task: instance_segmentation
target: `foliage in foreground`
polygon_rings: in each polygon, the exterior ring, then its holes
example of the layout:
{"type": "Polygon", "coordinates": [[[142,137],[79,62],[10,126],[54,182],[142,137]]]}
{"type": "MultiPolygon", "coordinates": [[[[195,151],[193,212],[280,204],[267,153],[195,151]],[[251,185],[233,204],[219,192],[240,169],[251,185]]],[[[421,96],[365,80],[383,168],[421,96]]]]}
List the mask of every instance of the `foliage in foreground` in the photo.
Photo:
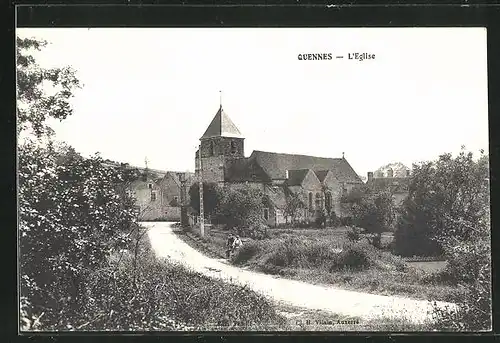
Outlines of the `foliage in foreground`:
{"type": "Polygon", "coordinates": [[[272,329],[284,324],[284,319],[275,313],[274,306],[261,296],[245,287],[227,284],[187,270],[183,267],[156,259],[145,242],[141,242],[142,248],[136,260],[133,253],[126,251],[112,255],[109,263],[88,274],[82,292],[82,301],[78,310],[63,322],[43,322],[39,329],[46,330],[120,330],[124,331],[151,330],[208,330],[213,329],[236,330],[240,328],[266,330],[266,326],[272,329]]]}
{"type": "Polygon", "coordinates": [[[490,216],[485,214],[485,217],[476,222],[462,220],[455,222],[456,229],[460,231],[470,230],[474,232],[473,239],[467,240],[458,239],[451,233],[441,236],[441,243],[450,262],[441,277],[458,286],[459,291],[454,296],[452,301],[458,305],[458,311],[451,314],[436,307],[435,314],[438,328],[451,328],[458,331],[480,331],[491,330],[492,324],[491,262],[490,216]],[[466,228],[460,226],[468,226],[466,228]]]}
{"type": "Polygon", "coordinates": [[[454,157],[450,154],[441,155],[438,160],[421,163],[413,166],[412,176],[409,188],[409,195],[403,206],[402,214],[399,218],[398,227],[395,233],[395,252],[403,256],[422,255],[438,255],[444,252],[443,247],[439,238],[444,235],[452,236],[465,241],[474,239],[474,231],[468,225],[455,225],[455,221],[467,221],[474,227],[489,214],[489,170],[488,155],[483,154],[476,160],[471,152],[466,153],[463,149],[458,156],[454,157]]]}
{"type": "Polygon", "coordinates": [[[25,144],[19,147],[19,217],[21,293],[27,303],[32,304],[31,312],[35,318],[43,313],[46,321],[61,322],[75,314],[82,300],[82,288],[89,272],[101,265],[112,251],[126,247],[130,242],[130,234],[134,229],[134,213],[131,199],[119,192],[115,186],[122,176],[119,171],[114,171],[103,167],[98,156],[85,159],[67,147],[58,148],[51,144],[46,147],[35,144],[25,144]]]}
{"type": "Polygon", "coordinates": [[[461,152],[455,158],[450,154],[444,154],[437,160],[414,165],[408,198],[405,202],[395,236],[395,251],[402,255],[430,255],[443,254],[448,262],[446,269],[434,277],[458,288],[450,300],[458,305],[457,312],[442,311],[436,306],[435,313],[437,328],[464,331],[478,331],[491,329],[491,249],[490,226],[489,169],[488,155],[482,153],[477,159],[463,147],[461,152]]]}

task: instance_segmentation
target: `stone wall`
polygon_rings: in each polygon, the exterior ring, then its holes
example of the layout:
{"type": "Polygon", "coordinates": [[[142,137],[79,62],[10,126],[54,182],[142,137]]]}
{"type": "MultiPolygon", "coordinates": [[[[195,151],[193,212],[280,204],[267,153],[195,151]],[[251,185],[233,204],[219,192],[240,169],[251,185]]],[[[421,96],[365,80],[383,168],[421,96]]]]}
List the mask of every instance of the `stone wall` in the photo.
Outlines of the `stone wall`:
{"type": "MultiPolygon", "coordinates": [[[[204,182],[212,182],[217,183],[224,182],[224,156],[216,156],[212,157],[202,158],[202,176],[204,182]]],[[[199,165],[198,159],[196,159],[196,177],[198,177],[198,173],[199,165]]]]}
{"type": "Polygon", "coordinates": [[[214,137],[214,138],[205,139],[201,141],[201,149],[203,158],[223,155],[229,158],[233,157],[238,158],[244,157],[244,140],[245,139],[241,138],[214,137]]]}

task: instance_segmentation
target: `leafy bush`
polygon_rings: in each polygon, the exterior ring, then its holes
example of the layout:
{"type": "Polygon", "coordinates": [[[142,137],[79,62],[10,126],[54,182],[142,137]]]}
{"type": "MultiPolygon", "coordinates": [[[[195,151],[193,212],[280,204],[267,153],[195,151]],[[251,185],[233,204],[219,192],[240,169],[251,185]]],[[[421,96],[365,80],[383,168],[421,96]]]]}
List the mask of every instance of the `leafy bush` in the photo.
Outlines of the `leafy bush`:
{"type": "Polygon", "coordinates": [[[360,228],[354,227],[349,227],[348,231],[347,231],[346,236],[350,242],[359,242],[361,239],[361,234],[362,232],[360,228]]]}
{"type": "MultiPolygon", "coordinates": [[[[220,203],[222,196],[222,191],[216,183],[203,183],[203,200],[204,214],[207,215],[215,214],[218,207],[220,203]]],[[[190,206],[195,212],[199,214],[200,208],[199,183],[197,182],[190,187],[189,192],[190,206]]]]}
{"type": "Polygon", "coordinates": [[[85,159],[67,147],[58,148],[51,144],[46,147],[34,144],[22,144],[19,148],[19,169],[20,253],[21,293],[32,304],[34,313],[44,313],[44,320],[62,321],[77,308],[81,285],[87,273],[103,262],[112,250],[125,247],[130,243],[129,233],[134,230],[133,223],[135,216],[133,208],[132,199],[119,191],[115,184],[125,177],[118,171],[103,167],[99,155],[85,159]]]}
{"type": "Polygon", "coordinates": [[[352,270],[359,270],[367,268],[372,264],[369,258],[376,258],[370,256],[369,252],[373,254],[370,247],[366,244],[354,244],[346,245],[341,249],[334,246],[331,241],[318,239],[314,240],[310,239],[302,239],[292,236],[285,236],[282,238],[257,242],[252,244],[248,251],[243,252],[244,256],[253,255],[250,257],[259,262],[263,265],[284,268],[325,268],[330,271],[347,269],[352,270]]]}
{"type": "Polygon", "coordinates": [[[237,264],[242,264],[249,261],[251,259],[257,255],[260,251],[261,245],[255,242],[247,242],[249,243],[245,243],[242,247],[238,249],[233,257],[232,262],[232,263],[237,264]]]}
{"type": "Polygon", "coordinates": [[[345,270],[361,270],[369,268],[372,264],[369,255],[362,245],[358,244],[350,244],[345,246],[341,252],[330,262],[329,269],[330,272],[334,271],[345,270]]]}
{"type": "Polygon", "coordinates": [[[263,211],[264,207],[263,202],[265,198],[263,192],[248,187],[240,189],[226,188],[223,192],[218,211],[221,223],[226,224],[228,228],[234,228],[255,227],[264,224],[263,211]]]}
{"type": "Polygon", "coordinates": [[[470,221],[463,220],[454,220],[455,226],[461,232],[472,230],[475,236],[469,240],[463,240],[450,233],[439,238],[448,258],[448,266],[439,276],[449,282],[458,285],[458,289],[451,300],[458,305],[456,312],[443,311],[435,307],[436,326],[440,329],[448,329],[464,331],[479,331],[490,330],[492,325],[491,262],[490,232],[490,219],[489,214],[485,213],[485,217],[475,223],[470,221]],[[468,226],[463,229],[459,226],[468,226]]]}
{"type": "Polygon", "coordinates": [[[315,226],[318,228],[322,228],[326,226],[326,223],[327,219],[326,215],[322,210],[317,216],[315,219],[315,226]]]}
{"type": "Polygon", "coordinates": [[[376,247],[381,248],[381,233],[390,229],[394,218],[394,206],[392,196],[390,192],[383,192],[375,194],[367,194],[352,205],[352,211],[353,223],[357,226],[365,229],[367,233],[371,234],[371,238],[370,243],[376,247]]]}
{"type": "Polygon", "coordinates": [[[425,252],[430,255],[443,252],[448,262],[445,270],[428,279],[433,282],[444,282],[457,287],[450,300],[458,305],[455,311],[443,310],[435,306],[435,325],[438,330],[479,331],[491,329],[491,255],[488,156],[482,154],[478,160],[474,160],[472,154],[463,151],[454,159],[448,154],[443,155],[436,161],[415,165],[409,198],[405,203],[402,219],[395,236],[395,247],[399,253],[408,255],[427,247],[425,252]]]}
{"type": "Polygon", "coordinates": [[[421,255],[441,255],[444,249],[438,239],[441,235],[452,232],[454,236],[466,240],[471,239],[472,230],[466,226],[455,225],[446,218],[450,218],[467,220],[476,224],[484,215],[485,210],[489,209],[489,167],[488,156],[482,153],[479,159],[475,160],[473,154],[462,150],[458,156],[454,158],[449,154],[444,154],[436,161],[430,161],[413,166],[412,177],[410,182],[408,199],[404,203],[395,234],[395,248],[397,253],[404,256],[421,255]]]}

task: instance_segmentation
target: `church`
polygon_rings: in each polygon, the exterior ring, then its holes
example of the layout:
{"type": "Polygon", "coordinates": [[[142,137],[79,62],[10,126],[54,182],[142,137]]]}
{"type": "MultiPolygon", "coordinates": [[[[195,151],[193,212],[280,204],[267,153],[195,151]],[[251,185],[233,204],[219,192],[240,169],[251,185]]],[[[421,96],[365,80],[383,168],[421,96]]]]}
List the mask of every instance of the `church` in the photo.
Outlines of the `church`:
{"type": "Polygon", "coordinates": [[[263,212],[263,217],[267,223],[271,227],[290,222],[292,218],[287,210],[287,203],[292,196],[298,197],[303,205],[293,216],[295,220],[304,221],[312,221],[321,212],[331,208],[340,217],[344,216],[340,200],[342,195],[348,192],[354,187],[364,183],[345,158],[329,158],[262,151],[253,151],[249,157],[245,157],[244,144],[245,138],[223,109],[221,105],[207,129],[200,139],[200,148],[196,152],[195,161],[196,165],[195,176],[199,181],[200,167],[203,182],[215,183],[223,187],[253,187],[261,190],[266,195],[266,207],[263,212]]]}

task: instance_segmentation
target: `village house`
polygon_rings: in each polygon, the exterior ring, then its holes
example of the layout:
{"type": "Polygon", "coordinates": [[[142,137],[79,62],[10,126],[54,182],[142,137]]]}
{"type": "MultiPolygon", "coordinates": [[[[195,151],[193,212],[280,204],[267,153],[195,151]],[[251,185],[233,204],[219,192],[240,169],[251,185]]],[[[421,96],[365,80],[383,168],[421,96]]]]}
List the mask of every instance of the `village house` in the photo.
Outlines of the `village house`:
{"type": "MultiPolygon", "coordinates": [[[[137,211],[141,220],[150,221],[162,220],[171,221],[180,221],[182,204],[189,203],[189,196],[185,191],[185,184],[189,185],[193,183],[194,173],[186,172],[177,172],[135,167],[126,165],[126,168],[134,171],[137,176],[132,180],[127,182],[125,186],[125,191],[134,198],[137,211]]],[[[108,166],[118,167],[117,163],[107,163],[108,166]]]]}
{"type": "Polygon", "coordinates": [[[368,172],[366,184],[369,188],[375,191],[380,191],[389,190],[393,196],[395,207],[400,207],[408,195],[410,178],[410,170],[405,167],[403,168],[398,168],[397,172],[394,172],[393,168],[389,166],[380,168],[375,172],[368,172]]]}
{"type": "Polygon", "coordinates": [[[238,129],[221,106],[210,124],[200,139],[200,150],[196,151],[195,162],[196,167],[195,176],[199,178],[200,166],[199,156],[201,151],[201,173],[203,181],[215,183],[222,187],[252,187],[262,190],[266,197],[265,207],[263,216],[269,226],[274,226],[288,222],[292,219],[285,209],[290,198],[293,194],[300,199],[303,207],[295,217],[302,221],[311,221],[321,212],[330,207],[338,215],[342,217],[341,196],[357,185],[363,185],[362,181],[345,158],[330,158],[260,151],[253,151],[249,157],[245,157],[244,150],[244,138],[238,129]]]}

